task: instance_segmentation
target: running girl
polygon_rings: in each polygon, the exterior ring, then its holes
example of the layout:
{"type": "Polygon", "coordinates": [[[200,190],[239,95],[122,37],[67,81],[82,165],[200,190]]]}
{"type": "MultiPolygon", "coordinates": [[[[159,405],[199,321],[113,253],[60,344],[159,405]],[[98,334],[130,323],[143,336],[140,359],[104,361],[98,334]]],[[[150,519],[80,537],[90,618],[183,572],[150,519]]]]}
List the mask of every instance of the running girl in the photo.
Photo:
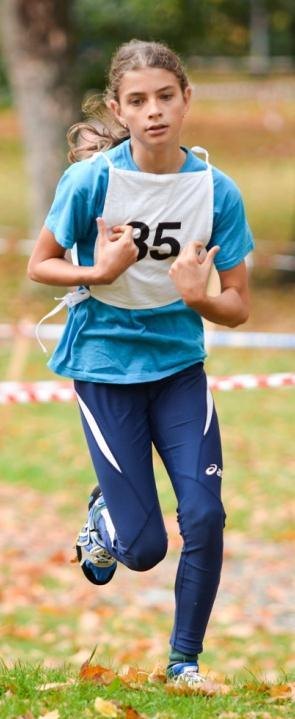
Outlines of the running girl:
{"type": "Polygon", "coordinates": [[[85,434],[99,483],[90,497],[87,522],[77,537],[77,553],[84,575],[96,585],[109,582],[119,562],[136,571],[146,571],[164,558],[167,548],[167,537],[153,473],[152,444],[157,448],[169,475],[178,501],[178,519],[183,542],[175,586],[176,607],[167,672],[168,681],[193,683],[202,681],[197,662],[220,580],[225,514],[221,498],[222,457],[217,417],[202,365],[205,358],[202,317],[219,324],[233,327],[248,320],[247,276],[244,259],[253,246],[239,190],[231,179],[209,164],[206,151],[204,160],[180,143],[181,127],[190,102],[191,87],[178,57],[163,44],[134,40],[120,47],[112,61],[108,88],[98,113],[88,108],[90,121],[74,126],[70,132],[72,164],[63,175],[29,263],[29,276],[37,282],[78,288],[63,298],[69,309],[65,331],[48,365],[58,374],[73,378],[85,434]],[[207,296],[208,278],[213,261],[219,274],[222,289],[217,297],[207,296]],[[65,252],[71,248],[73,265],[65,259],[65,252]]]}

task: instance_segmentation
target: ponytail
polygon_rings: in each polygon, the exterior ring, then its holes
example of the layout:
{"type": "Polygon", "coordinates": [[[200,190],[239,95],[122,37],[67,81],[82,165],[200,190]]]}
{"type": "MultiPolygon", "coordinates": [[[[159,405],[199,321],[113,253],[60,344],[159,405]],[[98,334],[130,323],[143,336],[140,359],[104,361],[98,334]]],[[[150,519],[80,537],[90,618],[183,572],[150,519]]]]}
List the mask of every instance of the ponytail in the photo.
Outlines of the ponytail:
{"type": "Polygon", "coordinates": [[[130,136],[128,131],[121,124],[117,122],[112,112],[108,108],[104,96],[91,96],[84,104],[82,110],[86,120],[76,123],[69,128],[67,135],[67,140],[69,145],[68,160],[72,163],[88,158],[96,152],[109,149],[119,144],[130,136]]]}

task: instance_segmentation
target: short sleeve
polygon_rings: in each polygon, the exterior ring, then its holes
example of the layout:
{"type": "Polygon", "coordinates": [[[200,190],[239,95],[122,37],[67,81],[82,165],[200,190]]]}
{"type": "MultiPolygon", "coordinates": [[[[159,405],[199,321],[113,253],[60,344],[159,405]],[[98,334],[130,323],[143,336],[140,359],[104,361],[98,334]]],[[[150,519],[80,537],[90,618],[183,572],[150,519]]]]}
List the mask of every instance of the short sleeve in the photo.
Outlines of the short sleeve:
{"type": "Polygon", "coordinates": [[[44,224],[55,236],[57,242],[64,248],[72,248],[74,244],[78,242],[87,235],[90,224],[93,220],[89,198],[89,194],[78,165],[73,165],[67,169],[59,181],[57,186],[53,203],[45,220],[44,224]]]}
{"type": "Polygon", "coordinates": [[[215,259],[215,266],[219,271],[230,269],[240,264],[247,255],[254,247],[253,237],[247,221],[243,200],[239,189],[235,183],[228,177],[219,171],[215,176],[214,189],[214,215],[212,235],[209,243],[206,249],[210,249],[212,246],[219,245],[220,249],[215,259]]]}

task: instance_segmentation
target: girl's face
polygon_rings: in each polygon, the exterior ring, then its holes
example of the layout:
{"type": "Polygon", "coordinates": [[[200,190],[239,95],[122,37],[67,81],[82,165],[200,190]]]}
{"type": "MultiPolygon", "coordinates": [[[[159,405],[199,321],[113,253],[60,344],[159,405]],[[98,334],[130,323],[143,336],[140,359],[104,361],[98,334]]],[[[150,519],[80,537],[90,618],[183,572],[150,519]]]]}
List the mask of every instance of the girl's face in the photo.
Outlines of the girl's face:
{"type": "Polygon", "coordinates": [[[187,87],[183,94],[178,80],[173,72],[159,68],[144,68],[126,72],[121,81],[119,92],[119,103],[114,100],[110,100],[110,107],[121,124],[128,127],[132,141],[138,142],[147,149],[158,148],[174,144],[179,144],[179,136],[184,116],[188,108],[191,95],[191,88],[187,87]]]}

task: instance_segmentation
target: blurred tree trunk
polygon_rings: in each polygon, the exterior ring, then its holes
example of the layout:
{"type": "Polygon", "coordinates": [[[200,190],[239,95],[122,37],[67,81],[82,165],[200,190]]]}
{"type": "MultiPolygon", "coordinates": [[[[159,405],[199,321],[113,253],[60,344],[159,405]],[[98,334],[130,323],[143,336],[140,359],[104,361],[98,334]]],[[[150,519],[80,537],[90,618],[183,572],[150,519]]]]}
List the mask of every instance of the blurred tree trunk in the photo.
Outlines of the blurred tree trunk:
{"type": "Polygon", "coordinates": [[[1,13],[2,45],[9,76],[20,115],[23,131],[28,174],[30,186],[31,216],[31,231],[34,236],[40,230],[51,203],[56,183],[64,167],[66,151],[65,134],[68,127],[77,117],[77,104],[72,83],[74,50],[70,8],[72,4],[70,0],[2,0],[1,13]]]}
{"type": "Polygon", "coordinates": [[[269,14],[264,0],[250,0],[250,55],[249,59],[250,67],[250,71],[254,74],[263,74],[269,71],[270,64],[269,47],[269,14]]]}

